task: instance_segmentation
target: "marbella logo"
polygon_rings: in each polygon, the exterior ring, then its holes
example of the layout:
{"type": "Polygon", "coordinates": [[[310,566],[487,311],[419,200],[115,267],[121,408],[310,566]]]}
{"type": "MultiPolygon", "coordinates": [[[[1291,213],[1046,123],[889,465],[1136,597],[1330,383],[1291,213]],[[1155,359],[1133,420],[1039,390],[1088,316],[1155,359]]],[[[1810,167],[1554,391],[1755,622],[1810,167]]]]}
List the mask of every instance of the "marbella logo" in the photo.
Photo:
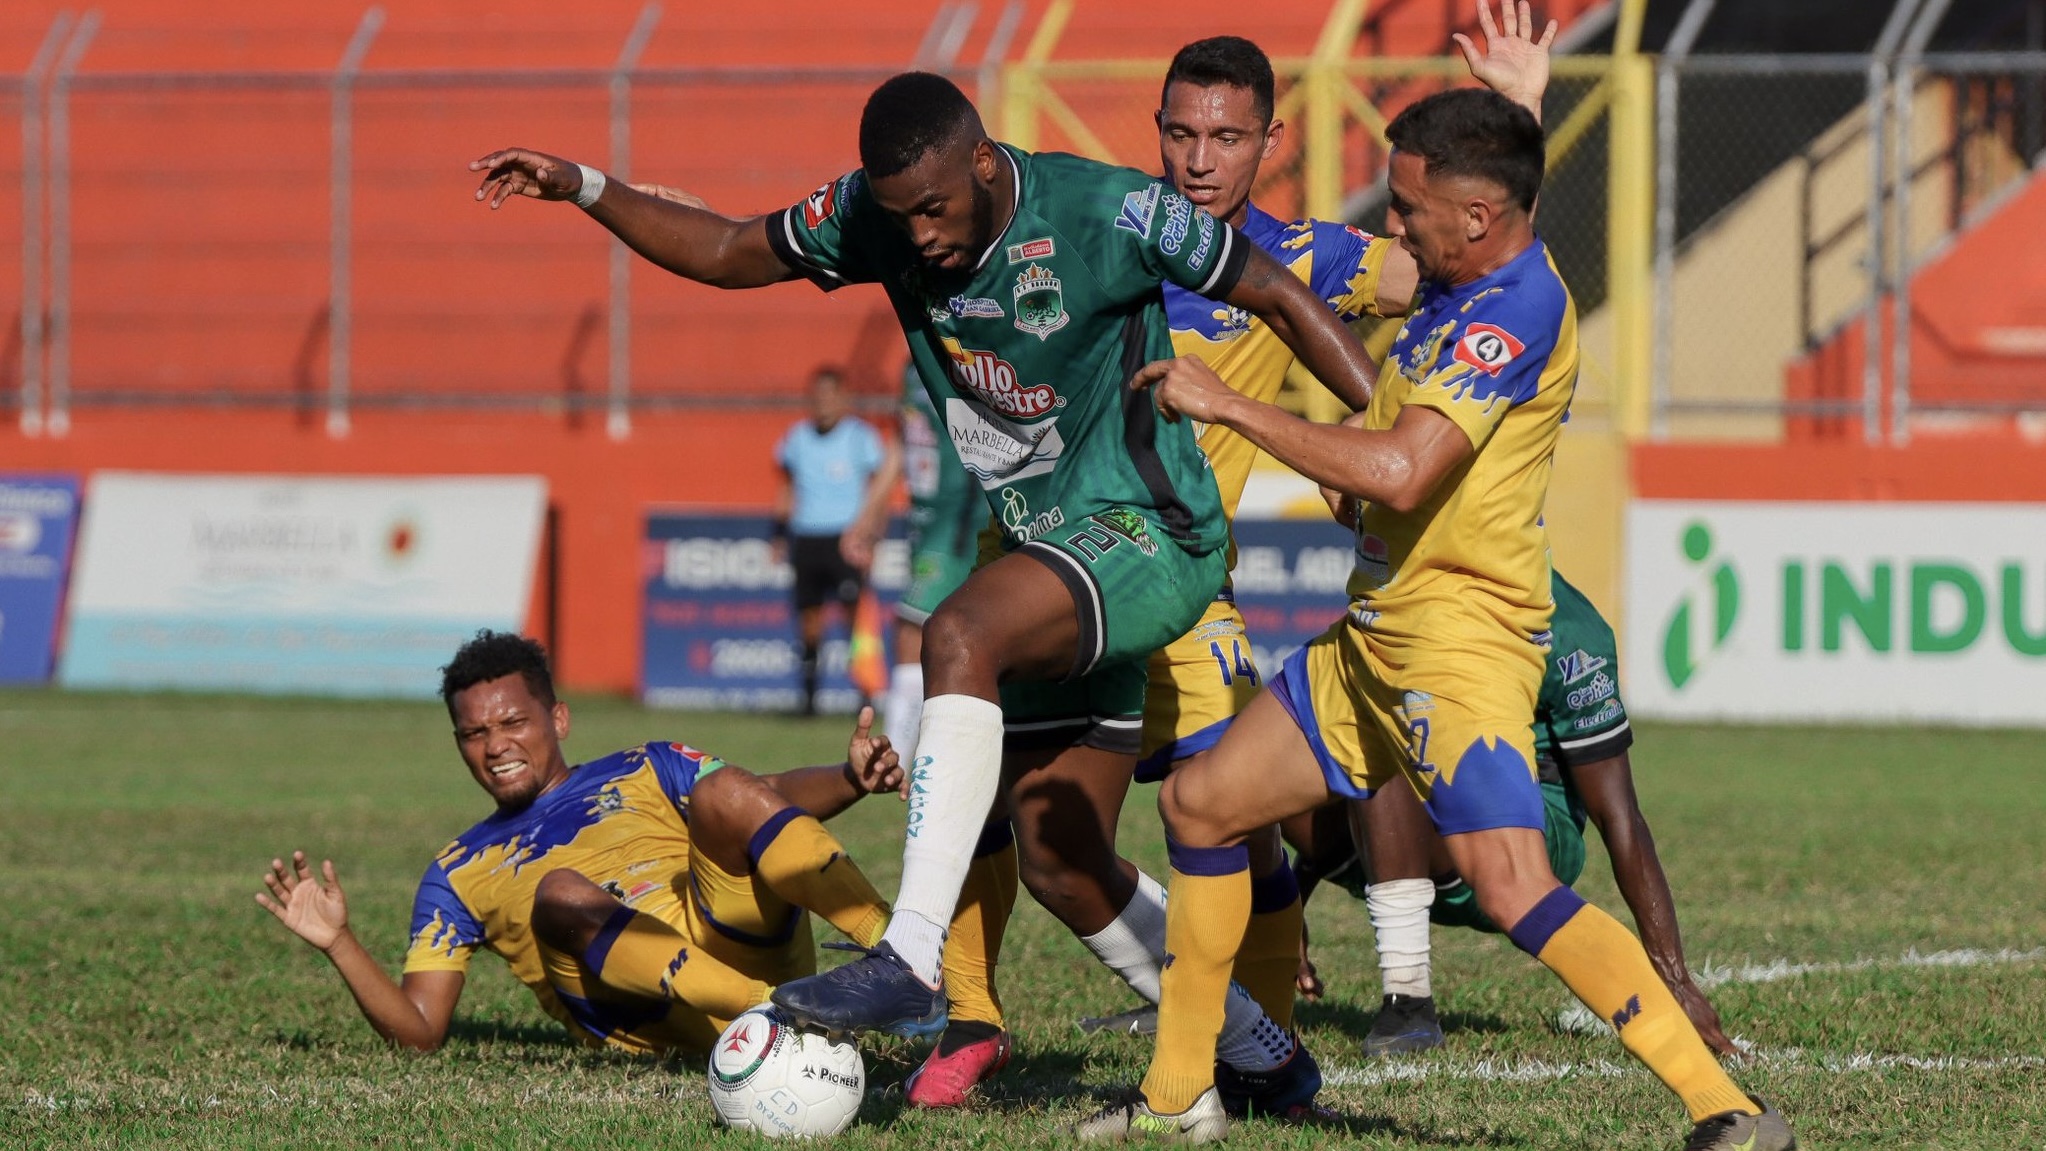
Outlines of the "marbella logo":
{"type": "Polygon", "coordinates": [[[1694,521],[1682,532],[1681,550],[1686,559],[1699,568],[1699,576],[1681,598],[1664,631],[1662,646],[1664,671],[1672,687],[1681,690],[1689,683],[1708,657],[1723,646],[1733,629],[1741,607],[1741,588],[1738,574],[1732,563],[1724,559],[1712,563],[1713,537],[1710,528],[1702,521],[1694,521]]]}

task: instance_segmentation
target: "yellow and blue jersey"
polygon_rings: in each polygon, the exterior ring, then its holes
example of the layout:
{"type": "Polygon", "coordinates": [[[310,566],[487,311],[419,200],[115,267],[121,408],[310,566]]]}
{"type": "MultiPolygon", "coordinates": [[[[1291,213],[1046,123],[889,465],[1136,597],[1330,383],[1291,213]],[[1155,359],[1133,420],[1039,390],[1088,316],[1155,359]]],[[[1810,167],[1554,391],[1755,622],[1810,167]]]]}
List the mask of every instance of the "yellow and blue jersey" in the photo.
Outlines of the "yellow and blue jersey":
{"type": "Polygon", "coordinates": [[[1421,507],[1405,514],[1371,503],[1359,517],[1351,619],[1376,642],[1394,650],[1419,644],[1439,649],[1502,641],[1538,661],[1552,614],[1549,545],[1542,517],[1555,447],[1573,395],[1579,364],[1574,304],[1544,245],[1540,240],[1490,275],[1453,288],[1426,282],[1380,373],[1365,427],[1389,430],[1405,407],[1428,407],[1448,418],[1470,439],[1474,452],[1421,507]]]}
{"type": "Polygon", "coordinates": [[[416,895],[404,971],[465,971],[474,952],[484,947],[502,956],[551,1014],[562,1015],[544,972],[540,948],[530,929],[535,888],[546,873],[572,867],[634,909],[680,925],[692,854],[686,818],[695,781],[723,764],[716,758],[681,744],[660,742],[627,749],[575,767],[567,779],[518,812],[492,814],[453,840],[427,868],[416,895]]]}
{"type": "MultiPolygon", "coordinates": [[[[1241,232],[1306,283],[1345,323],[1379,313],[1376,297],[1385,262],[1396,243],[1338,223],[1308,219],[1286,223],[1250,204],[1241,232]]],[[[1166,312],[1175,354],[1199,357],[1236,391],[1264,403],[1275,403],[1296,355],[1272,328],[1246,311],[1166,283],[1166,312]]],[[[1233,519],[1258,450],[1254,444],[1224,426],[1200,425],[1197,441],[1211,462],[1226,516],[1233,519]]]]}

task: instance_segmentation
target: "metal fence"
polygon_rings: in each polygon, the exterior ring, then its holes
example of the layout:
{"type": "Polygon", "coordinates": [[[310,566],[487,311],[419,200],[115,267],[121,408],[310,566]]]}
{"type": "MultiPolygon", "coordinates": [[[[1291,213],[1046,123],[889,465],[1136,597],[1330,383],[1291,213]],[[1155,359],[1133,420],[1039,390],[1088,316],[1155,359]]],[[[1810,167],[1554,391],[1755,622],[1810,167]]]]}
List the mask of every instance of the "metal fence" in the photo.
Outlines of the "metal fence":
{"type": "MultiPolygon", "coordinates": [[[[1948,7],[1943,0],[1900,0],[1869,54],[1785,56],[1692,55],[1689,48],[1712,4],[1694,2],[1657,63],[1656,306],[1650,433],[1655,438],[1830,438],[1899,443],[1930,429],[2005,424],[2046,409],[2046,328],[2002,328],[2004,347],[1978,347],[1989,320],[1965,297],[1924,288],[1967,272],[1996,213],[2028,188],[2046,145],[2046,53],[1934,53],[1926,48],[1948,7]]],[[[1996,294],[1993,265],[1972,271],[1984,299],[1996,294]]]]}
{"type": "Polygon", "coordinates": [[[0,79],[0,121],[19,124],[18,142],[0,137],[0,233],[0,264],[19,267],[20,294],[0,335],[0,403],[27,434],[65,435],[77,411],[100,404],[286,407],[342,436],[362,410],[447,408],[552,412],[625,431],[636,409],[793,401],[815,362],[857,360],[891,394],[899,378],[877,379],[898,345],[878,291],[853,289],[828,299],[803,285],[721,294],[663,276],[574,213],[517,203],[495,217],[473,201],[466,161],[502,144],[534,145],[599,164],[615,175],[682,184],[735,214],[777,210],[854,165],[857,113],[871,87],[905,66],[947,72],[971,94],[984,89],[1022,19],[1021,2],[995,8],[982,62],[958,58],[976,4],[943,4],[915,57],[888,68],[646,68],[638,59],[662,12],[649,2],[608,68],[363,69],[384,17],[371,7],[331,69],[287,71],[115,71],[90,68],[100,18],[59,16],[24,73],[0,79]],[[748,139],[731,140],[721,125],[743,123],[748,139]]]}

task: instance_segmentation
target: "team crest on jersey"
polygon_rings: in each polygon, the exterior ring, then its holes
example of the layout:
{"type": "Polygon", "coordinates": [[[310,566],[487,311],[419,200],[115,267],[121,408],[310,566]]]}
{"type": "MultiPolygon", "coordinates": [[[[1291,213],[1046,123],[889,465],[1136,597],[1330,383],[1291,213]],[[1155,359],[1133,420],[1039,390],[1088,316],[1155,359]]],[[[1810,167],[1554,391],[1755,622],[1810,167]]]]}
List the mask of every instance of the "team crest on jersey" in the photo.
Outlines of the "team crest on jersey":
{"type": "Polygon", "coordinates": [[[1491,324],[1474,322],[1468,325],[1454,352],[1453,359],[1494,377],[1525,350],[1524,345],[1504,329],[1491,324]]]}
{"type": "Polygon", "coordinates": [[[1033,418],[1045,415],[1064,403],[1049,385],[1024,386],[1019,382],[1014,366],[991,352],[969,349],[952,337],[942,337],[941,342],[947,354],[953,380],[961,390],[969,393],[997,412],[1010,417],[1033,418]]]}
{"type": "Polygon", "coordinates": [[[1123,508],[1114,508],[1089,517],[1092,521],[1105,527],[1133,543],[1146,557],[1157,555],[1158,545],[1149,532],[1148,521],[1136,512],[1123,508]]]}
{"type": "Polygon", "coordinates": [[[1051,238],[1046,237],[1028,240],[1018,244],[1007,245],[1006,256],[1008,262],[1013,264],[1036,260],[1048,259],[1055,255],[1055,241],[1051,238]]]}
{"type": "Polygon", "coordinates": [[[835,212],[836,190],[836,182],[829,182],[816,189],[805,201],[803,207],[806,225],[811,231],[819,228],[835,212]]]}
{"type": "Polygon", "coordinates": [[[1032,263],[1018,277],[1013,291],[1016,316],[1013,325],[1018,329],[1037,336],[1041,341],[1067,325],[1070,318],[1064,306],[1061,280],[1048,269],[1032,263]]]}
{"type": "Polygon", "coordinates": [[[1129,193],[1125,197],[1115,223],[1116,227],[1131,231],[1140,236],[1148,236],[1160,195],[1161,185],[1155,183],[1142,190],[1129,193]]]}

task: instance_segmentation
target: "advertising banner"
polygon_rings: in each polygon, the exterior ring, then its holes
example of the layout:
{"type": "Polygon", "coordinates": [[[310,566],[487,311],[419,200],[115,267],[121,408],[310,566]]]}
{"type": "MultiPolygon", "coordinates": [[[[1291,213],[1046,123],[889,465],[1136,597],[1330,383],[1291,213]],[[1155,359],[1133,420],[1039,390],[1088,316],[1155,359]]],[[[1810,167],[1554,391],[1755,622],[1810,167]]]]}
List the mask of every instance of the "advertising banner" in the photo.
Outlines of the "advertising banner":
{"type": "MultiPolygon", "coordinates": [[[[773,558],[768,517],[655,513],[648,516],[643,572],[645,595],[642,695],[654,706],[792,711],[799,703],[799,650],[790,598],[791,571],[773,558]]],[[[1239,521],[1236,588],[1255,648],[1247,653],[1267,675],[1286,654],[1342,615],[1352,552],[1349,533],[1328,521],[1239,521]]],[[[820,653],[820,709],[850,711],[859,697],[846,679],[847,647],[842,627],[835,630],[820,653]]],[[[877,553],[871,581],[889,609],[908,580],[907,544],[892,536],[877,553]]]]}
{"type": "Polygon", "coordinates": [[[0,474],[0,684],[43,683],[50,675],[79,499],[78,481],[72,476],[0,474]]]}
{"type": "MultiPolygon", "coordinates": [[[[644,588],[642,698],[650,706],[701,709],[793,711],[800,706],[800,649],[791,599],[792,569],[775,558],[768,516],[653,512],[648,514],[642,571],[644,588]]],[[[861,697],[848,678],[850,618],[829,625],[819,656],[819,710],[851,713],[861,697]]],[[[908,550],[897,521],[876,551],[868,582],[881,601],[884,637],[892,631],[893,607],[909,579],[908,550]]]]}
{"type": "Polygon", "coordinates": [[[90,482],[60,681],[70,687],[165,687],[362,696],[433,696],[439,668],[478,628],[519,629],[529,605],[546,502],[546,482],[538,477],[306,478],[278,476],[207,476],[102,472],[90,482]]]}
{"type": "Polygon", "coordinates": [[[1863,720],[2046,726],[2046,505],[2007,503],[1804,503],[1641,500],[1628,515],[1625,689],[1629,711],[1644,715],[1715,720],[1863,720]]]}

